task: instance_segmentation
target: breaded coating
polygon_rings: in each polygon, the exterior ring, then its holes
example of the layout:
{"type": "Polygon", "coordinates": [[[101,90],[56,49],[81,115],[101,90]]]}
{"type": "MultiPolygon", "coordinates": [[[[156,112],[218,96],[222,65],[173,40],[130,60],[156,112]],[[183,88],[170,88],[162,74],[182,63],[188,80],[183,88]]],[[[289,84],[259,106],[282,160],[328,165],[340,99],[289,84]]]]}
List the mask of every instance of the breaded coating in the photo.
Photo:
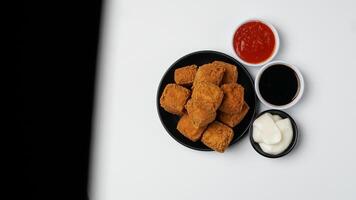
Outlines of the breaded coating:
{"type": "Polygon", "coordinates": [[[222,61],[215,61],[211,64],[213,64],[217,66],[221,66],[225,68],[225,71],[221,84],[232,83],[236,83],[238,78],[238,71],[236,66],[222,61]]]}
{"type": "Polygon", "coordinates": [[[216,122],[211,123],[208,127],[204,132],[201,140],[205,145],[214,150],[223,153],[225,150],[229,145],[234,135],[234,134],[233,130],[229,127],[219,122],[215,121],[216,122]]]}
{"type": "Polygon", "coordinates": [[[192,94],[192,98],[195,102],[199,102],[204,104],[207,106],[212,106],[213,110],[216,111],[219,107],[222,101],[223,97],[223,92],[219,87],[214,84],[206,82],[199,82],[194,88],[192,94]]]}
{"type": "Polygon", "coordinates": [[[187,114],[184,114],[180,119],[178,122],[177,126],[177,130],[183,135],[187,138],[194,142],[199,140],[200,139],[202,134],[206,127],[195,127],[193,124],[193,123],[187,114]]]}
{"type": "Polygon", "coordinates": [[[219,86],[221,82],[224,75],[225,69],[224,67],[215,65],[211,63],[207,63],[209,64],[205,64],[199,67],[195,77],[193,87],[198,83],[201,82],[208,82],[216,85],[219,86]]]}
{"type": "Polygon", "coordinates": [[[187,101],[190,96],[190,90],[176,84],[167,84],[160,98],[160,105],[168,112],[173,114],[180,115],[180,116],[184,114],[184,107],[187,101]]]}
{"type": "Polygon", "coordinates": [[[177,84],[187,86],[191,86],[193,83],[197,70],[197,65],[190,65],[188,66],[182,67],[175,70],[174,75],[174,79],[177,84]]]}
{"type": "Polygon", "coordinates": [[[219,108],[220,111],[227,113],[239,113],[241,110],[244,103],[244,88],[240,85],[236,83],[228,83],[230,84],[225,84],[221,86],[222,91],[223,89],[224,96],[223,100],[219,108]]]}
{"type": "Polygon", "coordinates": [[[230,114],[221,112],[218,114],[218,119],[225,124],[231,127],[232,128],[239,124],[244,118],[248,112],[249,111],[249,107],[247,103],[245,101],[242,108],[242,110],[238,113],[234,114],[230,114]]]}
{"type": "Polygon", "coordinates": [[[188,113],[189,117],[192,121],[195,127],[202,127],[206,126],[210,123],[214,121],[216,117],[216,112],[211,105],[212,104],[206,104],[199,102],[194,101],[191,99],[189,99],[185,107],[188,113]]]}

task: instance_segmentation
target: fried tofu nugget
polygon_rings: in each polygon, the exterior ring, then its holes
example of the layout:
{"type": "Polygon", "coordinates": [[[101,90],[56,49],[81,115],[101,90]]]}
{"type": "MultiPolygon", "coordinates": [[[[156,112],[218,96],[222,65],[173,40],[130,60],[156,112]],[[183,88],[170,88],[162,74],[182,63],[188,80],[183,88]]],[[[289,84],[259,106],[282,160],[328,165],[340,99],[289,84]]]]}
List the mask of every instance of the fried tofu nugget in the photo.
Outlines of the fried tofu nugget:
{"type": "Polygon", "coordinates": [[[229,145],[234,135],[234,134],[233,130],[229,127],[219,122],[215,121],[216,122],[211,123],[208,127],[204,132],[201,140],[205,145],[214,150],[218,152],[223,153],[225,150],[229,145]]]}
{"type": "Polygon", "coordinates": [[[224,97],[222,102],[219,108],[220,111],[227,113],[239,113],[241,110],[244,103],[244,88],[240,85],[236,83],[228,83],[230,84],[225,84],[221,86],[221,88],[224,94],[224,97]]]}
{"type": "Polygon", "coordinates": [[[249,111],[249,107],[247,103],[245,101],[242,108],[242,109],[239,113],[233,114],[225,113],[221,112],[219,113],[218,118],[221,122],[231,127],[232,128],[239,124],[244,118],[248,112],[249,111]]]}
{"type": "Polygon", "coordinates": [[[184,114],[184,107],[187,101],[190,96],[190,90],[176,84],[167,84],[160,98],[160,105],[168,112],[173,114],[180,115],[180,116],[184,114]]]}
{"type": "Polygon", "coordinates": [[[223,92],[219,87],[214,84],[207,82],[199,82],[194,88],[192,94],[192,99],[196,102],[200,102],[206,105],[207,106],[212,106],[213,110],[216,111],[219,107],[223,99],[224,94],[223,93],[223,92]]]}
{"type": "Polygon", "coordinates": [[[197,70],[197,65],[190,65],[188,66],[182,67],[175,70],[174,75],[174,79],[177,84],[187,86],[191,86],[193,83],[197,70]]]}
{"type": "Polygon", "coordinates": [[[208,82],[216,85],[219,86],[221,82],[224,75],[225,69],[224,67],[220,66],[210,63],[200,66],[198,69],[194,80],[193,87],[198,83],[201,82],[208,82]]]}
{"type": "Polygon", "coordinates": [[[187,114],[184,114],[180,119],[178,122],[177,126],[177,130],[183,135],[187,138],[194,142],[198,141],[201,138],[202,134],[206,127],[197,127],[193,125],[193,123],[187,114]]]}
{"type": "Polygon", "coordinates": [[[186,108],[186,109],[188,113],[189,117],[192,121],[195,127],[202,127],[206,126],[210,123],[214,121],[216,117],[216,112],[211,105],[212,104],[206,104],[199,102],[194,101],[191,99],[187,101],[186,108]]]}
{"type": "Polygon", "coordinates": [[[215,61],[211,64],[213,64],[217,66],[221,66],[225,68],[225,71],[221,84],[232,83],[236,83],[238,78],[238,71],[236,66],[222,61],[215,61]]]}

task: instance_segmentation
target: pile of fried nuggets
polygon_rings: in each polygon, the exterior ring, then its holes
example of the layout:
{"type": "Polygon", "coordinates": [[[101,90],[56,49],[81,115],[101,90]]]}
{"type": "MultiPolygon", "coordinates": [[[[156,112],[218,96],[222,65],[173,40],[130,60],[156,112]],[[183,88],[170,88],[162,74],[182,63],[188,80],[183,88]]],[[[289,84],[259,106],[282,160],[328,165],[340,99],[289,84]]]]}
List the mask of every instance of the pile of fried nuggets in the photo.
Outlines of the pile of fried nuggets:
{"type": "Polygon", "coordinates": [[[244,100],[244,88],[237,83],[238,73],[236,66],[220,61],[216,61],[203,65],[199,67],[195,65],[191,65],[179,68],[175,70],[174,77],[175,83],[167,84],[160,98],[160,104],[167,112],[181,116],[177,126],[178,131],[187,138],[194,142],[201,140],[205,145],[214,150],[220,152],[224,152],[229,145],[234,135],[232,128],[239,124],[248,112],[249,107],[244,100]]]}

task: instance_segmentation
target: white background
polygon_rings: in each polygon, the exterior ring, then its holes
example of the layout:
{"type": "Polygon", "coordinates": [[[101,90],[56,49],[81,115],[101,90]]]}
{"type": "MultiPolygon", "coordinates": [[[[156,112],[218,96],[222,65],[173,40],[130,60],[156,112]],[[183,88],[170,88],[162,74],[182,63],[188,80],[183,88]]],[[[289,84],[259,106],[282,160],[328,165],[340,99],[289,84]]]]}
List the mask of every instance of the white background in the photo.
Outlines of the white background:
{"type": "MultiPolygon", "coordinates": [[[[92,200],[145,199],[225,199],[309,199],[356,199],[356,125],[356,88],[356,4],[354,0],[316,1],[299,0],[289,1],[281,0],[277,1],[235,0],[226,1],[190,0],[169,1],[165,0],[125,0],[119,1],[107,0],[104,9],[98,79],[92,166],[92,176],[90,195],[92,200]],[[286,110],[296,121],[299,127],[301,137],[295,149],[285,157],[277,159],[270,159],[260,156],[252,147],[247,137],[230,148],[223,154],[212,152],[200,152],[184,147],[171,138],[160,123],[156,109],[156,91],[162,75],[173,62],[183,56],[194,51],[210,49],[220,51],[235,57],[231,43],[232,35],[238,23],[250,18],[260,18],[273,24],[279,32],[281,39],[281,47],[276,59],[283,59],[299,67],[304,77],[306,85],[304,96],[300,102],[291,109],[286,110]]],[[[258,68],[248,68],[254,78],[258,68]]]]}

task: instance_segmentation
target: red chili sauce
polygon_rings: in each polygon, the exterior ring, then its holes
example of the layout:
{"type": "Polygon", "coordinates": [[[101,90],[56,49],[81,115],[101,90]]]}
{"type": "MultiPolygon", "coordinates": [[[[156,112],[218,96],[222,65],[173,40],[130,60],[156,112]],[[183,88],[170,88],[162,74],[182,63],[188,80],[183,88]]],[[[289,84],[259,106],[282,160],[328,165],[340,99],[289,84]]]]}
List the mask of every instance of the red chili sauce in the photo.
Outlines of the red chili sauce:
{"type": "Polygon", "coordinates": [[[242,25],[236,30],[233,41],[233,44],[235,51],[240,58],[245,61],[252,64],[257,64],[262,62],[268,59],[273,54],[276,43],[274,34],[271,29],[265,24],[261,22],[257,21],[252,21],[246,23],[242,25]]]}

